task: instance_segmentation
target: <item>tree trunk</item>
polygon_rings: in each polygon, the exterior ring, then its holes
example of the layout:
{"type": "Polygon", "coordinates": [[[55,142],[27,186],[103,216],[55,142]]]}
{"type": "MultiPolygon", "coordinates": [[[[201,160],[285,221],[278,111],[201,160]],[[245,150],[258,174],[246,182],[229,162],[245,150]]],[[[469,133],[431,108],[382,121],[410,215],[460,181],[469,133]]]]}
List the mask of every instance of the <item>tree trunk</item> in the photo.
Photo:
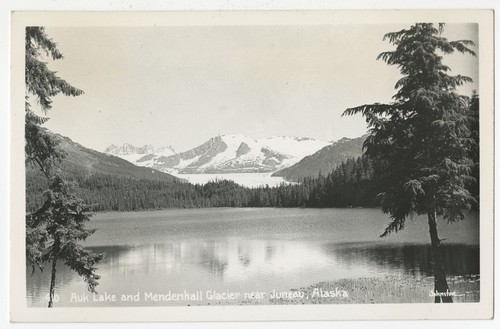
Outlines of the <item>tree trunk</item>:
{"type": "Polygon", "coordinates": [[[428,217],[429,231],[431,240],[432,248],[432,253],[434,264],[434,279],[435,285],[434,289],[435,297],[435,303],[452,303],[453,301],[451,296],[448,296],[449,288],[446,279],[446,275],[444,269],[440,247],[441,244],[438,235],[437,229],[436,216],[434,211],[428,211],[428,217]]]}
{"type": "Polygon", "coordinates": [[[50,283],[49,296],[49,300],[48,307],[51,308],[52,308],[53,304],[53,299],[55,291],[55,279],[56,271],[57,257],[54,257],[52,265],[51,279],[50,283]]]}

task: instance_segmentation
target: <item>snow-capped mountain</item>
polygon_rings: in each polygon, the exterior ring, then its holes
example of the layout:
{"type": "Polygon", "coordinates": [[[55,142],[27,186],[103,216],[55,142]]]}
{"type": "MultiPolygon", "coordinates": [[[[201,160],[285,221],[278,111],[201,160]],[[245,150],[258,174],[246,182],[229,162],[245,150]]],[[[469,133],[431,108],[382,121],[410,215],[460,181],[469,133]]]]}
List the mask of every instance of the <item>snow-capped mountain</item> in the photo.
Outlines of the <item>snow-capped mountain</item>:
{"type": "MultiPolygon", "coordinates": [[[[306,156],[314,153],[331,143],[308,138],[285,137],[281,136],[262,139],[256,139],[240,134],[235,135],[222,135],[211,138],[206,142],[188,151],[175,154],[160,154],[156,152],[148,153],[134,159],[133,164],[149,167],[165,172],[186,174],[205,173],[216,174],[220,173],[271,172],[293,165],[306,156]]],[[[114,153],[121,157],[126,156],[114,153]]]]}
{"type": "Polygon", "coordinates": [[[175,154],[175,150],[170,146],[162,146],[155,148],[151,145],[146,145],[139,147],[126,143],[121,146],[117,146],[113,144],[106,148],[104,152],[108,154],[114,155],[135,164],[137,160],[147,155],[164,156],[169,156],[175,154]]]}

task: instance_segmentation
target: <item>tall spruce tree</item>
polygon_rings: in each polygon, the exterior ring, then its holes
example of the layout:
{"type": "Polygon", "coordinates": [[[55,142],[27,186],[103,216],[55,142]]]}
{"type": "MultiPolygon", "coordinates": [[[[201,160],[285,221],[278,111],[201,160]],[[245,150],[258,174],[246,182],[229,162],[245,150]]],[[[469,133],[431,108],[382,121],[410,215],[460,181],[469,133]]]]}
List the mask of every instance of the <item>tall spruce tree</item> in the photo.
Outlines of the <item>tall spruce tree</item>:
{"type": "Polygon", "coordinates": [[[452,297],[447,294],[448,286],[440,249],[442,240],[439,238],[436,217],[442,215],[449,223],[464,219],[464,210],[469,209],[476,201],[465,186],[471,179],[470,174],[473,163],[469,157],[470,146],[473,142],[470,131],[469,98],[457,93],[456,88],[472,80],[468,77],[459,75],[453,76],[448,74],[450,70],[442,61],[442,56],[456,51],[476,56],[471,47],[475,45],[469,40],[450,41],[441,36],[445,24],[441,24],[436,28],[433,24],[419,23],[407,29],[387,34],[383,37],[397,48],[393,51],[383,52],[376,58],[398,67],[402,76],[395,86],[397,92],[393,97],[394,102],[390,104],[371,104],[347,109],[342,115],[362,114],[366,119],[370,133],[364,145],[367,155],[372,159],[374,167],[374,178],[383,193],[379,194],[383,212],[389,214],[391,221],[381,236],[385,237],[389,234],[403,229],[407,218],[417,214],[427,214],[428,223],[433,253],[435,285],[435,302],[452,302],[452,297]]]}
{"type": "Polygon", "coordinates": [[[46,63],[39,59],[41,55],[49,56],[54,60],[62,59],[62,55],[58,50],[55,43],[48,37],[43,27],[27,27],[25,38],[25,82],[26,86],[25,107],[25,150],[26,166],[37,166],[49,183],[49,188],[44,195],[45,200],[39,209],[26,215],[26,255],[27,265],[31,266],[34,272],[37,267],[42,271],[46,263],[51,263],[51,276],[48,307],[52,307],[55,290],[56,265],[59,260],[83,277],[90,291],[94,293],[99,277],[95,272],[95,264],[102,260],[102,255],[93,253],[83,248],[79,243],[94,232],[85,228],[85,224],[90,218],[87,205],[73,194],[71,183],[65,180],[57,165],[66,155],[58,146],[58,141],[42,126],[49,118],[37,115],[31,108],[30,99],[34,98],[45,115],[52,107],[52,97],[61,93],[67,96],[75,96],[82,95],[82,91],[72,86],[49,69],[46,63]]]}

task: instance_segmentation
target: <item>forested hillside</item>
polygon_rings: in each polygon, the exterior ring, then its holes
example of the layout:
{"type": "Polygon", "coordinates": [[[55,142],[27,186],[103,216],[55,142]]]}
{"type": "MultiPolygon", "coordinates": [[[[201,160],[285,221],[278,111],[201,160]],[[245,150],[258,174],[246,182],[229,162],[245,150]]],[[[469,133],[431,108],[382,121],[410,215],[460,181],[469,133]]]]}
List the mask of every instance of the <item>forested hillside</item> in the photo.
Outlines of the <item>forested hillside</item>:
{"type": "Polygon", "coordinates": [[[127,177],[137,179],[144,179],[164,181],[171,181],[178,180],[178,178],[163,172],[153,169],[144,167],[140,167],[118,157],[99,152],[85,147],[73,141],[69,138],[58,134],[53,134],[48,131],[58,143],[58,146],[66,155],[59,165],[60,169],[70,177],[75,176],[90,176],[96,174],[109,175],[121,177],[127,177]]]}
{"type": "MultiPolygon", "coordinates": [[[[170,208],[217,207],[360,207],[375,206],[375,194],[371,181],[372,170],[369,160],[364,158],[346,160],[335,170],[327,175],[303,179],[301,183],[293,185],[283,184],[277,187],[246,188],[229,181],[224,180],[212,182],[202,185],[195,185],[178,181],[163,181],[147,179],[138,179],[101,174],[85,175],[74,175],[73,179],[77,181],[76,187],[77,193],[87,203],[92,204],[92,210],[97,211],[112,210],[119,211],[170,208]]],[[[43,192],[47,186],[45,178],[34,171],[28,171],[26,184],[27,198],[27,210],[32,211],[41,205],[43,192]]]]}
{"type": "Polygon", "coordinates": [[[344,138],[330,145],[326,146],[313,154],[305,157],[300,161],[292,166],[278,171],[273,174],[273,176],[282,177],[289,181],[299,182],[308,177],[314,177],[320,174],[326,175],[335,169],[343,162],[348,160],[348,159],[360,157],[363,153],[362,147],[367,135],[352,139],[344,138]]]}

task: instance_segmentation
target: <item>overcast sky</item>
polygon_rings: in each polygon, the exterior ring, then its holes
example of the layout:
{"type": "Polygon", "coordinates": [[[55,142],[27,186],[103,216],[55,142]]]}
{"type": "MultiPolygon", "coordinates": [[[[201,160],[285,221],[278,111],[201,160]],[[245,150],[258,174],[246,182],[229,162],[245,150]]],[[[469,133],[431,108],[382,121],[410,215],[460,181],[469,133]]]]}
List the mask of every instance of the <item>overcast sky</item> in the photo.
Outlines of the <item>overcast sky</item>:
{"type": "MultiPolygon", "coordinates": [[[[346,108],[373,102],[390,102],[399,75],[397,69],[375,59],[380,52],[393,49],[389,43],[381,40],[385,33],[409,27],[405,25],[254,26],[93,28],[46,28],[47,32],[64,55],[64,59],[49,63],[49,67],[73,85],[83,90],[86,94],[76,97],[56,96],[46,126],[53,131],[69,137],[85,146],[101,151],[111,144],[170,145],[180,152],[196,146],[216,135],[242,133],[255,138],[269,137],[278,135],[310,137],[328,141],[348,137],[359,137],[367,131],[363,117],[340,117],[346,108]]],[[[452,74],[470,75],[477,82],[478,59],[464,54],[445,57],[445,63],[452,67],[452,74]]],[[[445,36],[451,39],[470,39],[477,43],[477,25],[460,24],[446,25],[445,36]]],[[[478,89],[476,82],[463,88],[462,93],[470,95],[472,89],[478,89]]]]}

